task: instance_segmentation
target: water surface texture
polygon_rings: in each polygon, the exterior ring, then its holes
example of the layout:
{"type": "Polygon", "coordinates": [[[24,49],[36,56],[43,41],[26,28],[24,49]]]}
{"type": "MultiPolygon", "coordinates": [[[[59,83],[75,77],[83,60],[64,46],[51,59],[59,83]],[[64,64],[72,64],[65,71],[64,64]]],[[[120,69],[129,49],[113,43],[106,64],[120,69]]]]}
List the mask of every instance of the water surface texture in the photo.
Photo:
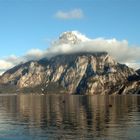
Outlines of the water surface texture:
{"type": "Polygon", "coordinates": [[[70,95],[72,96],[64,95],[39,95],[28,94],[24,95],[0,95],[0,140],[63,140],[71,140],[69,139],[78,140],[139,140],[140,136],[140,96],[85,96],[80,96],[70,95]]]}

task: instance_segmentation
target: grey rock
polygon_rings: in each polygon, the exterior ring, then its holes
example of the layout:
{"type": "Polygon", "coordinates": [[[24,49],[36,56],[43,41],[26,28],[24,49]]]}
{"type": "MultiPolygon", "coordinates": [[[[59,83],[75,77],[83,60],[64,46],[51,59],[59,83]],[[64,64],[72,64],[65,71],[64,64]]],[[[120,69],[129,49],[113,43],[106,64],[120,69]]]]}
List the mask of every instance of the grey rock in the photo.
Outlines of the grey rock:
{"type": "Polygon", "coordinates": [[[117,63],[108,53],[104,52],[99,52],[91,53],[85,52],[87,53],[75,53],[55,56],[49,59],[45,58],[38,61],[31,61],[17,66],[9,70],[3,74],[0,78],[0,84],[3,85],[3,84],[10,85],[15,85],[18,89],[29,88],[33,88],[37,86],[41,85],[40,90],[44,92],[49,92],[50,88],[51,89],[63,90],[69,94],[126,94],[132,90],[139,94],[139,85],[138,81],[132,81],[134,82],[128,80],[130,76],[137,74],[134,70],[130,68],[125,65],[117,63]]]}

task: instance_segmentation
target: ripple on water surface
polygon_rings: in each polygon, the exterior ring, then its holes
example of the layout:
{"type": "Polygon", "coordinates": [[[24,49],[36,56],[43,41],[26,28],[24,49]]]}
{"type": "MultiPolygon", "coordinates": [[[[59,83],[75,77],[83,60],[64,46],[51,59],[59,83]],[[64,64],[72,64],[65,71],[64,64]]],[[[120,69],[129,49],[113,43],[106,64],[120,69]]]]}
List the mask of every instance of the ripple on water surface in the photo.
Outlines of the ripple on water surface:
{"type": "Polygon", "coordinates": [[[0,139],[9,140],[32,140],[30,139],[39,140],[67,140],[71,139],[82,140],[129,140],[139,140],[140,134],[140,96],[85,96],[78,96],[70,95],[72,96],[64,95],[42,95],[44,96],[30,94],[22,95],[0,95],[0,139]]]}

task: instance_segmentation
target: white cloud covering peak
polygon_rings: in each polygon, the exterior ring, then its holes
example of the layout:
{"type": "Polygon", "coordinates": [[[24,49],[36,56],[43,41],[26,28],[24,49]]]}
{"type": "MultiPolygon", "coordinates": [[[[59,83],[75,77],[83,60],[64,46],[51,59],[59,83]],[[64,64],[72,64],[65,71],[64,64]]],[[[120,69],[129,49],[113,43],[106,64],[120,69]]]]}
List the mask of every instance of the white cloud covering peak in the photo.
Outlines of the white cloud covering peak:
{"type": "Polygon", "coordinates": [[[15,66],[15,65],[19,65],[18,64],[26,62],[32,60],[38,60],[44,57],[44,53],[45,54],[43,50],[37,49],[32,49],[28,51],[25,55],[18,57],[14,55],[11,55],[6,57],[2,59],[0,59],[0,75],[7,70],[15,66]]]}
{"type": "Polygon", "coordinates": [[[29,60],[37,60],[43,57],[44,57],[44,52],[42,50],[38,49],[32,49],[30,50],[25,54],[24,59],[28,61],[29,60]]]}
{"type": "MultiPolygon", "coordinates": [[[[64,42],[64,43],[59,39],[52,44],[46,51],[46,54],[48,54],[48,56],[51,56],[59,54],[77,52],[100,52],[104,51],[107,52],[119,62],[122,63],[126,64],[131,67],[135,69],[138,69],[140,65],[140,47],[137,46],[135,47],[129,44],[127,40],[122,40],[120,41],[114,38],[110,39],[106,39],[101,37],[100,38],[90,39],[83,35],[77,31],[73,31],[72,34],[77,37],[77,39],[81,40],[82,41],[77,43],[72,44],[72,43],[64,42]],[[83,38],[84,36],[84,40],[83,38]]],[[[68,38],[70,42],[72,42],[71,38],[72,39],[75,39],[75,37],[70,37],[69,34],[70,36],[69,32],[64,32],[63,34],[66,35],[64,34],[68,33],[68,38]]],[[[63,36],[62,34],[60,35],[63,36]]]]}
{"type": "Polygon", "coordinates": [[[32,49],[30,50],[24,55],[20,57],[19,57],[12,55],[6,58],[0,60],[0,71],[1,73],[10,68],[22,62],[25,62],[31,60],[37,60],[44,57],[50,57],[54,56],[58,54],[62,54],[76,52],[100,52],[105,51],[107,52],[119,62],[121,63],[125,63],[127,65],[136,69],[140,68],[140,48],[139,46],[135,47],[130,45],[129,44],[127,40],[124,40],[120,41],[114,38],[110,39],[101,38],[89,39],[84,35],[76,31],[72,31],[74,32],[65,32],[62,34],[60,36],[57,40],[52,43],[50,47],[45,50],[36,49],[32,49]],[[64,39],[68,40],[65,42],[66,41],[63,42],[64,39]],[[76,42],[76,40],[77,38],[78,42],[76,42]],[[79,41],[80,39],[80,43],[79,41]]]}
{"type": "Polygon", "coordinates": [[[82,10],[80,9],[72,9],[74,10],[66,11],[62,11],[60,10],[56,12],[55,17],[59,19],[66,19],[64,20],[71,19],[82,19],[84,16],[84,14],[82,10]]]}
{"type": "Polygon", "coordinates": [[[0,66],[2,70],[7,69],[13,66],[13,64],[12,63],[5,60],[0,60],[0,66]]]}

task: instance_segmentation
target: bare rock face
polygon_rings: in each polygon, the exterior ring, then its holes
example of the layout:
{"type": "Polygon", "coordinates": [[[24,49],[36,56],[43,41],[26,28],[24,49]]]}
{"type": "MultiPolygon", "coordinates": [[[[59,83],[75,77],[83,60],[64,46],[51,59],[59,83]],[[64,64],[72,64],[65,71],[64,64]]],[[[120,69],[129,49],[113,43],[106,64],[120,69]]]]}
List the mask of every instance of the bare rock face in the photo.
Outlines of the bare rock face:
{"type": "Polygon", "coordinates": [[[131,75],[128,77],[128,81],[123,85],[122,86],[119,91],[119,94],[131,94],[129,93],[134,94],[140,94],[140,70],[137,70],[135,74],[131,75]]]}
{"type": "Polygon", "coordinates": [[[138,88],[140,84],[133,82],[132,86],[128,81],[128,77],[135,74],[134,70],[124,65],[118,63],[110,56],[105,52],[98,52],[96,53],[80,53],[60,55],[53,57],[49,59],[42,59],[38,61],[31,61],[17,66],[9,70],[2,75],[0,80],[0,84],[4,84],[15,85],[20,89],[28,87],[29,88],[33,88],[37,86],[42,85],[43,91],[49,92],[50,86],[54,89],[57,87],[63,87],[61,88],[70,94],[76,93],[77,94],[105,94],[122,93],[126,93],[130,89],[138,88]],[[126,89],[126,82],[128,86],[126,89]]]}
{"type": "Polygon", "coordinates": [[[44,67],[37,62],[33,61],[32,62],[28,62],[24,64],[19,65],[9,70],[2,75],[0,83],[3,84],[17,85],[19,88],[26,87],[30,87],[28,86],[32,87],[35,86],[39,84],[43,81],[44,75],[44,67]]]}

